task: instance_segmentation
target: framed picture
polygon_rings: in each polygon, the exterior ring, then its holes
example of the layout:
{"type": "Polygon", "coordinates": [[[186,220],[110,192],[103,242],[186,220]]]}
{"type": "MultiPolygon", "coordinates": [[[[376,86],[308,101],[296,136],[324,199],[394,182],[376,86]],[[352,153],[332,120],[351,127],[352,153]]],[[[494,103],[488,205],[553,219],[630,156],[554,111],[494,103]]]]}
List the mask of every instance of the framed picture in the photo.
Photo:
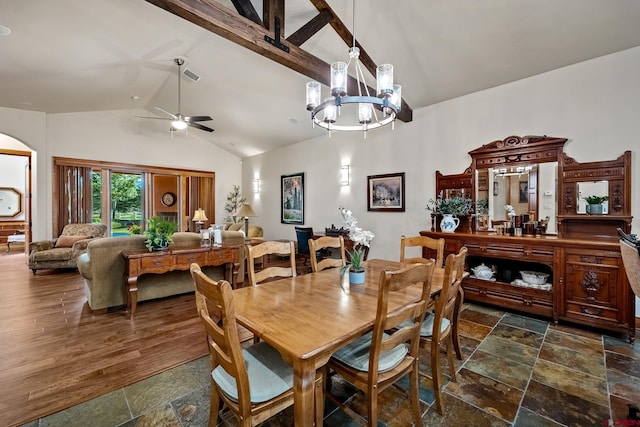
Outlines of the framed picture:
{"type": "Polygon", "coordinates": [[[405,212],[405,173],[393,173],[395,174],[373,175],[367,177],[367,187],[368,211],[397,212],[405,212]]]}
{"type": "Polygon", "coordinates": [[[290,175],[281,175],[281,223],[292,224],[304,224],[304,173],[298,173],[290,175]]]}
{"type": "Polygon", "coordinates": [[[526,181],[522,181],[520,182],[519,183],[519,203],[524,203],[528,202],[528,182],[526,181]]]}

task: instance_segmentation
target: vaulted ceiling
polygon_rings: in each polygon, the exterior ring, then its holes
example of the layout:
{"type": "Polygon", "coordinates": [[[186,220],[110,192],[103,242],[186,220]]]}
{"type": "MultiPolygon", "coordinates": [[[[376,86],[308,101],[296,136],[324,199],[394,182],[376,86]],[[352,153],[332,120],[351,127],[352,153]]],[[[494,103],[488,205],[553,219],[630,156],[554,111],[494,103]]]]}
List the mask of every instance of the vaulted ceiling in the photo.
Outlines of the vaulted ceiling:
{"type": "MultiPolygon", "coordinates": [[[[132,109],[146,109],[149,116],[167,117],[154,105],[174,113],[178,111],[175,57],[185,57],[187,69],[201,77],[197,82],[182,77],[182,115],[210,115],[214,120],[202,123],[215,129],[213,133],[190,129],[187,137],[197,136],[243,157],[324,134],[324,130],[312,127],[304,103],[304,85],[311,77],[327,83],[329,62],[346,59],[353,29],[352,1],[337,0],[223,0],[5,0],[0,3],[0,25],[9,28],[12,34],[0,37],[0,106],[51,113],[132,109]],[[264,41],[264,35],[277,39],[274,17],[281,18],[281,44],[290,48],[288,53],[264,41]]],[[[403,122],[411,121],[411,110],[640,45],[640,0],[405,0],[401,1],[361,0],[356,2],[355,37],[368,55],[362,60],[367,66],[388,62],[395,65],[395,80],[403,85],[403,122]]],[[[168,137],[168,121],[138,119],[132,113],[131,126],[155,130],[168,137]]],[[[376,86],[373,76],[368,85],[376,86]]]]}

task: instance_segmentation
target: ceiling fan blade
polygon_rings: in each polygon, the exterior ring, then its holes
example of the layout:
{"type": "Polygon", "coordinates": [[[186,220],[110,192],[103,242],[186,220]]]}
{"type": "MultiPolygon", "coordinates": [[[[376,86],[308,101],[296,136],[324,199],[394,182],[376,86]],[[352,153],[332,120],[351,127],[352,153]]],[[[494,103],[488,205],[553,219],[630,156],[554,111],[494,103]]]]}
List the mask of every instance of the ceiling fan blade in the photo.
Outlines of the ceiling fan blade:
{"type": "Polygon", "coordinates": [[[137,118],[151,119],[168,120],[172,120],[174,119],[158,117],[144,116],[133,116],[137,118]]]}
{"type": "Polygon", "coordinates": [[[177,119],[177,116],[162,108],[157,106],[154,106],[154,108],[163,112],[170,116],[174,119],[177,119]]]}
{"type": "Polygon", "coordinates": [[[194,122],[207,121],[214,120],[209,116],[187,116],[189,117],[184,117],[184,120],[188,122],[194,122]]]}
{"type": "Polygon", "coordinates": [[[206,126],[200,125],[199,123],[187,122],[188,126],[189,126],[205,131],[209,132],[213,132],[215,130],[206,126]]]}

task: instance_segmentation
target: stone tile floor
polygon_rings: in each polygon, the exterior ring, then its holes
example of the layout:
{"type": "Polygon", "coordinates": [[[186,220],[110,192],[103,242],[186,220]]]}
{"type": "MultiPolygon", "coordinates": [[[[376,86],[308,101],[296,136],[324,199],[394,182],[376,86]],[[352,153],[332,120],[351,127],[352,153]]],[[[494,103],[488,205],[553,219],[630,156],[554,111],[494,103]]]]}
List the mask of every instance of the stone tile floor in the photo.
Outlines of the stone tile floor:
{"type": "MultiPolygon", "coordinates": [[[[457,382],[449,381],[446,357],[442,354],[446,415],[440,417],[434,405],[434,395],[430,377],[421,378],[421,398],[424,424],[430,426],[573,426],[640,425],[628,422],[629,405],[640,405],[640,349],[630,345],[624,340],[564,325],[551,325],[546,321],[474,304],[465,304],[460,327],[463,350],[463,361],[456,360],[457,382]]],[[[159,426],[194,427],[207,425],[209,406],[209,359],[205,357],[25,425],[29,427],[60,426],[70,427],[159,426]]],[[[379,402],[379,426],[411,426],[411,414],[405,394],[395,388],[389,388],[381,396],[379,402]]],[[[342,400],[347,411],[357,414],[367,414],[361,394],[339,377],[334,377],[331,392],[342,400]]],[[[327,399],[324,426],[346,426],[367,425],[362,418],[358,422],[327,399]]],[[[293,425],[291,408],[262,424],[269,427],[293,425]]],[[[237,426],[231,414],[225,413],[220,422],[221,426],[237,426]]],[[[422,372],[430,372],[428,349],[424,351],[422,372]]]]}

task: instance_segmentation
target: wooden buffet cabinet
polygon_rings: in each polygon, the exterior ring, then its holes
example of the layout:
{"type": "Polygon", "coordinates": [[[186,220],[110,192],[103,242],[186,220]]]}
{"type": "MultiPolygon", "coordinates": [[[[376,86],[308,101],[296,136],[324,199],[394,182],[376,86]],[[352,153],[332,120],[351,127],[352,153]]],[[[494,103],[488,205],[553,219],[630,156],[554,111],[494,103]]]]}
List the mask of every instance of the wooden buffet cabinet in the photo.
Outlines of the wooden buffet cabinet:
{"type": "MultiPolygon", "coordinates": [[[[557,233],[524,235],[497,234],[495,230],[480,231],[471,226],[459,227],[455,233],[439,232],[435,224],[431,231],[421,231],[420,235],[445,239],[445,255],[457,252],[463,245],[468,248],[467,269],[484,264],[496,272],[491,280],[478,279],[472,273],[462,282],[466,299],[550,318],[556,323],[560,320],[626,335],[632,344],[635,339],[635,296],[628,283],[619,249],[618,227],[629,233],[631,228],[630,201],[631,191],[631,154],[628,150],[616,160],[600,162],[580,163],[564,154],[562,147],[566,139],[542,137],[510,137],[502,141],[496,141],[471,152],[472,166],[462,174],[448,177],[436,172],[437,179],[443,178],[442,183],[456,182],[476,197],[475,170],[480,165],[505,165],[511,162],[520,165],[530,162],[557,161],[557,233]],[[579,201],[579,182],[606,181],[609,197],[609,213],[602,215],[576,214],[579,201]],[[547,286],[533,286],[518,279],[522,270],[548,273],[547,286]],[[466,177],[467,181],[458,180],[466,177]]],[[[423,256],[433,258],[434,254],[425,249],[423,256]]],[[[445,184],[438,183],[436,187],[442,191],[445,184]]],[[[533,193],[529,197],[543,198],[533,193]]]]}

